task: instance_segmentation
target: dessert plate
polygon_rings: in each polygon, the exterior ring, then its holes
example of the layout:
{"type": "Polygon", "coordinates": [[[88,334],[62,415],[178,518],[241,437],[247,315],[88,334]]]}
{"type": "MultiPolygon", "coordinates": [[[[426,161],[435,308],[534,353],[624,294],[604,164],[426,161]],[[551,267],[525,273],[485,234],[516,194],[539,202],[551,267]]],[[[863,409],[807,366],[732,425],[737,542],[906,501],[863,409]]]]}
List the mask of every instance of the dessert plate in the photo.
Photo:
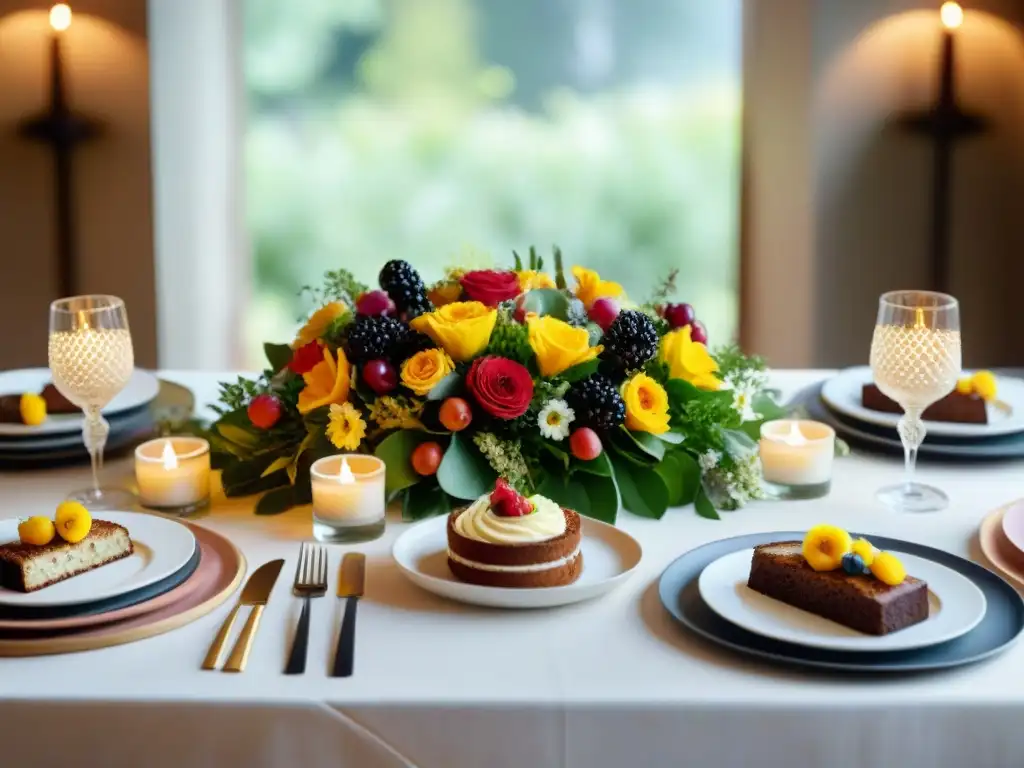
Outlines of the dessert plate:
{"type": "Polygon", "coordinates": [[[393,545],[393,556],[402,573],[415,584],[440,596],[461,602],[484,606],[516,609],[554,607],[583,601],[611,591],[626,581],[640,562],[642,555],[641,547],[633,537],[611,525],[583,517],[580,548],[583,555],[583,566],[579,580],[567,586],[526,589],[487,587],[459,581],[451,573],[447,564],[447,515],[419,523],[402,534],[393,545]]]}
{"type": "MultiPolygon", "coordinates": [[[[1024,381],[1013,377],[998,376],[998,399],[1012,407],[1010,415],[992,406],[988,406],[989,423],[984,425],[931,421],[925,422],[929,434],[935,436],[967,438],[983,438],[1024,432],[1024,381]]],[[[846,369],[823,383],[821,397],[827,405],[836,412],[861,422],[895,429],[902,414],[893,414],[871,410],[862,405],[862,386],[874,380],[870,369],[867,365],[846,369]]]]}
{"type": "MultiPolygon", "coordinates": [[[[128,557],[103,566],[34,592],[26,593],[0,588],[0,605],[16,607],[52,607],[73,605],[107,599],[154,584],[179,571],[192,558],[196,545],[195,536],[189,528],[175,520],[143,513],[104,511],[97,517],[124,526],[133,542],[135,551],[128,557]]],[[[18,540],[18,518],[0,519],[0,543],[18,540]]]]}
{"type": "Polygon", "coordinates": [[[984,594],[967,578],[935,562],[903,552],[897,552],[909,574],[924,580],[929,586],[929,618],[923,622],[884,636],[868,635],[761,594],[747,587],[753,548],[736,551],[720,557],[703,570],[698,580],[700,596],[709,607],[723,618],[751,632],[774,639],[814,648],[842,651],[895,651],[927,647],[959,637],[977,626],[985,615],[986,605],[984,594]]]}
{"type": "Polygon", "coordinates": [[[1020,552],[1024,553],[1024,500],[1012,504],[1006,507],[1001,522],[1002,530],[1007,540],[1020,552]]]}
{"type": "MultiPolygon", "coordinates": [[[[160,386],[157,377],[151,372],[135,369],[125,388],[103,409],[103,415],[108,416],[144,407],[158,396],[160,386]]],[[[83,415],[75,413],[50,415],[42,424],[35,426],[13,423],[0,423],[0,436],[27,438],[45,435],[80,432],[84,422],[83,415]]],[[[26,392],[40,392],[44,386],[53,380],[48,367],[10,371],[0,373],[0,394],[18,394],[26,392]]]]}
{"type": "Polygon", "coordinates": [[[1020,588],[1024,588],[1024,553],[1017,549],[1006,537],[1003,526],[1004,514],[1014,506],[1019,507],[1024,501],[1022,500],[998,509],[986,516],[979,527],[978,538],[981,551],[988,560],[1002,575],[1020,588]]]}

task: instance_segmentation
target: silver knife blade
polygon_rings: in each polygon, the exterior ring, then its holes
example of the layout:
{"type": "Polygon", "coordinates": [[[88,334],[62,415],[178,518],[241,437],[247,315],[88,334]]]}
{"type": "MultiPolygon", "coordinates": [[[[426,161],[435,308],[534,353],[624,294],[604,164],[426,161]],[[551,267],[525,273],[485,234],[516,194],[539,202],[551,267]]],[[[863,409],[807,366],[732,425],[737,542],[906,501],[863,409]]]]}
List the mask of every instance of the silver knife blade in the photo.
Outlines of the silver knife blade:
{"type": "Polygon", "coordinates": [[[265,605],[274,586],[284,563],[284,559],[277,559],[263,564],[253,572],[247,581],[239,601],[241,605],[265,605]]]}
{"type": "Polygon", "coordinates": [[[339,572],[337,597],[341,598],[348,597],[360,597],[364,594],[365,571],[365,555],[358,553],[346,553],[343,558],[339,572]]]}

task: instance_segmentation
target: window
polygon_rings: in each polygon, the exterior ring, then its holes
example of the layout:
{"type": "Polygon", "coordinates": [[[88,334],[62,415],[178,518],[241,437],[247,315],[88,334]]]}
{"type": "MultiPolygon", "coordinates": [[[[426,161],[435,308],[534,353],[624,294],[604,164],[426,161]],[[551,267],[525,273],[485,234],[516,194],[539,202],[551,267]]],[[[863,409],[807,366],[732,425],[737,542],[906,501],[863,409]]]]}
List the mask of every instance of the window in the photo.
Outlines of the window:
{"type": "Polygon", "coordinates": [[[631,295],[642,298],[673,268],[679,268],[679,299],[694,303],[714,342],[732,338],[737,328],[742,0],[391,0],[244,0],[244,76],[248,112],[245,139],[246,216],[253,253],[253,292],[245,313],[247,365],[258,365],[262,340],[288,338],[305,306],[297,293],[328,269],[344,266],[369,283],[385,260],[401,257],[416,264],[429,284],[453,263],[511,265],[511,251],[560,246],[569,263],[583,263],[623,283],[631,295]]]}

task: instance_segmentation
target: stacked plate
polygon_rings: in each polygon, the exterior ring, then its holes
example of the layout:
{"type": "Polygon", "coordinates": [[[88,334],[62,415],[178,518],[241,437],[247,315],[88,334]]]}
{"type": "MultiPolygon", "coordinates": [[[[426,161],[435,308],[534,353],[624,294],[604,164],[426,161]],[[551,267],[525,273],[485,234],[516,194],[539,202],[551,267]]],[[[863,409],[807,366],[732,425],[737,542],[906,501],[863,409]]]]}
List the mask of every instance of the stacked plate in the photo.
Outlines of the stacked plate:
{"type": "MultiPolygon", "coordinates": [[[[30,426],[18,423],[0,423],[0,466],[20,467],[48,465],[87,458],[82,436],[84,418],[80,413],[72,414],[52,414],[39,426],[30,426]]],[[[158,395],[160,388],[159,380],[149,371],[135,370],[128,384],[102,411],[110,426],[106,450],[114,451],[127,446],[152,429],[153,418],[148,406],[158,395]]],[[[50,370],[43,368],[0,372],[0,394],[38,393],[51,381],[50,370]]]]}
{"type": "Polygon", "coordinates": [[[685,554],[670,565],[659,581],[661,603],[676,620],[703,638],[737,652],[778,663],[840,671],[905,672],[941,669],[979,661],[1010,647],[1024,630],[1024,602],[1013,588],[995,574],[967,560],[927,546],[879,536],[865,535],[876,547],[898,554],[910,574],[928,582],[930,614],[926,621],[885,636],[866,635],[754,592],[746,586],[753,548],[759,544],[803,539],[803,533],[790,531],[753,534],[714,542],[685,554]]]}
{"type": "Polygon", "coordinates": [[[1024,587],[1024,500],[1020,500],[993,511],[984,519],[979,529],[979,542],[982,552],[992,565],[1001,572],[1003,576],[1020,587],[1024,587]]]}
{"type": "MultiPolygon", "coordinates": [[[[927,436],[919,451],[922,456],[959,460],[1024,458],[1024,379],[1001,375],[997,379],[998,397],[1006,408],[988,405],[988,424],[977,424],[925,421],[927,436]]],[[[793,404],[803,406],[812,418],[830,424],[842,438],[855,445],[902,455],[903,449],[896,430],[901,414],[885,413],[865,408],[862,403],[862,386],[873,381],[870,367],[849,368],[825,382],[800,394],[793,404]]]]}

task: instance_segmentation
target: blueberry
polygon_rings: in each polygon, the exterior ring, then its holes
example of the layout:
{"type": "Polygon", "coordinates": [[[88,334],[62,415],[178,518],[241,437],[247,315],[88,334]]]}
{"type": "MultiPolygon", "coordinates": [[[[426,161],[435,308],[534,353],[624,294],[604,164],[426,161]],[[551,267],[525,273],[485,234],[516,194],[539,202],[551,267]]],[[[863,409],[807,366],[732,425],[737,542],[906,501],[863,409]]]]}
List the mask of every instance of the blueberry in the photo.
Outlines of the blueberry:
{"type": "Polygon", "coordinates": [[[858,553],[848,553],[842,557],[842,566],[844,571],[850,575],[862,575],[865,571],[865,566],[863,558],[858,553]]]}

